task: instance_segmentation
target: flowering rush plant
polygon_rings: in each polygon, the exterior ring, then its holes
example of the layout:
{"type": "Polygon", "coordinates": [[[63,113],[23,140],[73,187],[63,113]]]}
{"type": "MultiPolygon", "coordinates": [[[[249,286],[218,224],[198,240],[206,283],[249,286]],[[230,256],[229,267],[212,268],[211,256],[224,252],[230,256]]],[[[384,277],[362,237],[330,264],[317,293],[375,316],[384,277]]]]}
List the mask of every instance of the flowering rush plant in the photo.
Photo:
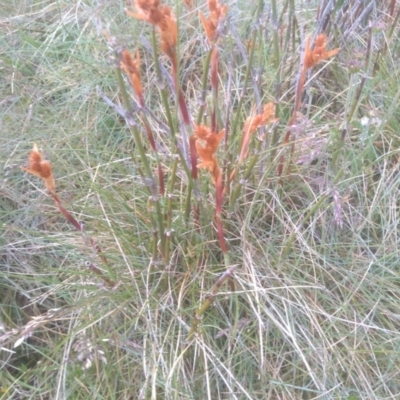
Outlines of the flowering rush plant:
{"type": "MultiPolygon", "coordinates": [[[[198,85],[198,96],[192,96],[187,89],[189,85],[184,73],[185,68],[183,48],[185,43],[178,21],[176,10],[158,0],[135,0],[126,8],[126,16],[151,27],[151,40],[142,39],[143,46],[135,49],[131,48],[134,41],[121,45],[107,30],[103,33],[113,53],[122,105],[113,102],[99,89],[100,95],[106,103],[124,118],[134,138],[137,164],[149,194],[147,219],[152,227],[148,249],[151,267],[162,265],[161,269],[151,269],[153,276],[160,274],[164,292],[170,287],[171,272],[180,253],[189,254],[192,247],[210,240],[219,244],[212,251],[219,254],[225,269],[210,290],[210,294],[198,309],[189,332],[190,337],[197,331],[199,321],[224,283],[228,281],[231,291],[235,290],[234,272],[236,265],[232,263],[229,246],[229,221],[227,212],[232,213],[240,207],[244,183],[252,177],[256,178],[259,164],[265,161],[261,148],[270,150],[269,162],[275,165],[276,185],[282,185],[286,170],[289,175],[292,159],[284,148],[294,150],[291,133],[301,110],[301,101],[306,85],[307,73],[319,63],[336,55],[340,49],[327,50],[328,37],[320,32],[313,41],[308,35],[299,62],[299,75],[293,91],[294,105],[289,110],[289,119],[285,125],[283,116],[278,115],[279,98],[272,99],[272,93],[265,93],[261,96],[253,70],[259,27],[256,26],[248,48],[238,43],[245,60],[244,80],[240,85],[240,98],[235,104],[229,98],[232,87],[232,73],[223,62],[224,39],[228,40],[229,24],[229,8],[218,0],[208,0],[195,17],[192,1],[184,1],[177,9],[182,17],[185,13],[192,17],[190,24],[203,30],[204,55],[202,69],[195,81],[198,85]],[[176,218],[182,218],[186,227],[193,226],[191,240],[174,239],[176,218]],[[244,98],[253,83],[253,104],[246,104],[244,98]],[[151,69],[156,78],[156,85],[151,83],[143,72],[151,69]],[[184,188],[185,195],[178,200],[174,194],[177,187],[184,188]],[[286,134],[279,136],[279,128],[286,125],[286,134]],[[154,106],[155,93],[159,93],[158,104],[154,106]],[[204,207],[210,200],[213,207],[204,207]],[[268,138],[273,130],[275,139],[268,138]]],[[[23,170],[41,178],[65,218],[79,231],[83,233],[83,225],[65,209],[55,189],[55,181],[50,162],[45,160],[35,145],[29,157],[29,165],[23,170]]],[[[100,267],[91,262],[87,266],[110,287],[117,285],[100,267]]],[[[90,239],[85,242],[94,249],[101,263],[109,269],[107,260],[94,240],[90,239]]],[[[201,254],[196,261],[198,267],[205,267],[206,261],[216,258],[201,254]]],[[[255,20],[261,16],[263,2],[259,2],[255,20]]]]}

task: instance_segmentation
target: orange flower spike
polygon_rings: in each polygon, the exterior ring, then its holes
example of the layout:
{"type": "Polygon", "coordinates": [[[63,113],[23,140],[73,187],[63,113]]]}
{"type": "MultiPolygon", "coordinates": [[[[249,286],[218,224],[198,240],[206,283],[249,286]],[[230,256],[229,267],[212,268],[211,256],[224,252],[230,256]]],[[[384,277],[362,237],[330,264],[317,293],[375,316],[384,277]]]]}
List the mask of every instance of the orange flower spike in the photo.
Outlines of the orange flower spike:
{"type": "Polygon", "coordinates": [[[33,148],[29,156],[29,163],[27,168],[21,167],[22,170],[38,177],[42,179],[47,189],[52,192],[55,192],[55,182],[50,161],[44,160],[38,149],[36,144],[34,144],[33,148]]]}
{"type": "Polygon", "coordinates": [[[156,26],[161,36],[161,49],[170,59],[172,63],[176,62],[176,56],[175,47],[177,42],[178,34],[177,25],[170,7],[168,6],[161,6],[160,0],[135,0],[135,8],[137,12],[132,12],[126,9],[126,13],[131,17],[145,21],[156,26]]]}
{"type": "Polygon", "coordinates": [[[340,47],[330,51],[326,51],[326,39],[327,41],[326,35],[323,33],[317,36],[315,40],[315,44],[313,49],[311,49],[310,40],[309,35],[306,39],[305,47],[304,64],[304,70],[310,69],[320,62],[333,56],[337,54],[340,50],[340,47]]]}
{"type": "Polygon", "coordinates": [[[262,126],[278,121],[275,117],[275,107],[274,103],[270,102],[265,105],[263,109],[263,113],[248,117],[245,122],[244,132],[253,133],[258,127],[262,126]]]}
{"type": "Polygon", "coordinates": [[[207,168],[211,174],[215,184],[221,172],[219,167],[215,154],[218,148],[220,142],[224,136],[225,132],[224,129],[218,133],[213,133],[210,128],[202,125],[195,125],[194,134],[196,141],[196,149],[200,158],[202,162],[198,164],[198,168],[207,168]]]}
{"type": "Polygon", "coordinates": [[[164,5],[160,10],[163,16],[157,26],[159,30],[161,38],[161,50],[168,56],[172,63],[176,62],[176,46],[178,38],[178,31],[176,22],[170,7],[164,5]]]}
{"type": "Polygon", "coordinates": [[[204,162],[210,156],[215,154],[218,148],[219,144],[222,139],[224,135],[225,131],[223,130],[218,133],[213,133],[210,128],[203,125],[195,125],[194,131],[197,139],[196,143],[196,147],[198,151],[199,155],[204,162]]]}
{"type": "Polygon", "coordinates": [[[248,151],[248,147],[250,140],[251,134],[255,132],[259,127],[267,125],[278,121],[279,119],[275,117],[275,105],[272,101],[263,106],[263,114],[258,114],[250,116],[246,119],[243,132],[244,132],[243,140],[241,150],[239,157],[239,162],[243,161],[243,160],[247,155],[248,151]]]}
{"type": "Polygon", "coordinates": [[[128,50],[124,49],[121,53],[121,57],[120,66],[125,72],[129,77],[134,90],[139,100],[141,106],[144,106],[143,92],[142,87],[140,71],[140,54],[137,50],[135,61],[132,56],[128,50]]]}
{"type": "Polygon", "coordinates": [[[143,20],[154,25],[157,25],[157,22],[162,18],[159,11],[160,1],[158,0],[135,0],[134,5],[135,3],[136,14],[126,9],[126,13],[130,16],[137,19],[143,20]]]}
{"type": "Polygon", "coordinates": [[[199,15],[204,28],[208,41],[213,45],[217,38],[217,32],[218,24],[223,21],[226,15],[228,9],[227,5],[221,5],[218,0],[208,0],[208,6],[210,13],[208,20],[200,11],[199,15]]]}

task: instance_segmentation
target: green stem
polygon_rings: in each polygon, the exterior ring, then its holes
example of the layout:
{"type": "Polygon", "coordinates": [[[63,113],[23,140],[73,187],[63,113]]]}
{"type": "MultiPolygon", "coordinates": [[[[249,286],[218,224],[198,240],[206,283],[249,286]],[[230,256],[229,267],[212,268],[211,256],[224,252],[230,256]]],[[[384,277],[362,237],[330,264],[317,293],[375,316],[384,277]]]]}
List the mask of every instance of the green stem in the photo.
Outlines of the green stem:
{"type": "Polygon", "coordinates": [[[167,216],[166,225],[166,240],[164,252],[166,265],[170,265],[170,247],[172,236],[172,211],[173,197],[173,193],[175,182],[177,167],[178,161],[175,157],[172,168],[171,177],[169,184],[167,196],[167,207],[166,218],[167,216]]]}
{"type": "MultiPolygon", "coordinates": [[[[229,212],[232,212],[235,204],[240,193],[243,185],[242,183],[238,182],[232,192],[229,205],[229,212]]],[[[251,159],[247,168],[243,175],[242,181],[246,181],[250,176],[252,171],[253,171],[255,165],[259,158],[258,155],[254,155],[251,159]]]]}
{"type": "MultiPolygon", "coordinates": [[[[273,39],[274,59],[275,81],[274,85],[275,89],[276,116],[279,116],[279,103],[281,87],[280,68],[280,55],[279,40],[278,31],[279,27],[278,20],[278,14],[276,0],[271,0],[272,15],[273,27],[273,39]]],[[[271,143],[272,150],[271,157],[272,161],[275,157],[276,151],[276,146],[279,140],[278,133],[278,127],[274,127],[273,131],[271,143]]]]}
{"type": "Polygon", "coordinates": [[[235,119],[232,128],[232,140],[234,140],[239,124],[241,117],[241,111],[243,104],[245,96],[244,96],[247,85],[249,79],[256,45],[257,31],[255,30],[254,29],[251,41],[252,45],[250,54],[245,74],[245,76],[243,84],[243,90],[239,100],[238,107],[237,107],[235,119]]]}
{"type": "Polygon", "coordinates": [[[159,234],[160,239],[161,243],[161,248],[164,249],[165,247],[164,220],[162,212],[156,183],[151,171],[151,170],[141,138],[138,130],[136,126],[131,127],[131,131],[134,137],[135,143],[145,170],[146,185],[148,186],[150,192],[151,198],[155,205],[156,209],[156,216],[159,234]]]}
{"type": "Polygon", "coordinates": [[[212,52],[213,51],[211,48],[207,54],[205,62],[203,67],[203,71],[202,86],[201,93],[200,108],[196,123],[197,125],[201,124],[205,109],[206,105],[206,93],[207,91],[208,73],[210,65],[212,52]]]}

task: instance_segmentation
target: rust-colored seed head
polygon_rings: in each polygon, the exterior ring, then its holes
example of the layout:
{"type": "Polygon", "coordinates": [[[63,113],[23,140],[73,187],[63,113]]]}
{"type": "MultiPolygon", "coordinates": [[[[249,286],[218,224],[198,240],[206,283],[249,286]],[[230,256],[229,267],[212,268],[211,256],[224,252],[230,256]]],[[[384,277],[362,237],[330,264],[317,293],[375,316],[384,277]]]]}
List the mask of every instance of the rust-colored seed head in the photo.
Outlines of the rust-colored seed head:
{"type": "Polygon", "coordinates": [[[159,0],[135,0],[135,5],[136,13],[126,10],[126,12],[131,17],[145,21],[156,26],[159,32],[161,39],[161,49],[170,59],[173,64],[176,64],[176,53],[175,49],[177,42],[178,33],[175,19],[170,7],[169,6],[161,5],[159,0]]]}
{"type": "Polygon", "coordinates": [[[51,165],[49,161],[44,160],[38,149],[36,144],[34,144],[33,148],[29,156],[29,162],[28,167],[20,167],[25,171],[42,179],[47,189],[55,193],[55,183],[51,165]]]}
{"type": "Polygon", "coordinates": [[[142,87],[140,71],[140,54],[138,50],[136,54],[136,59],[134,60],[132,56],[128,50],[124,49],[121,53],[120,67],[122,68],[129,77],[132,85],[135,92],[138,97],[141,106],[144,106],[143,92],[142,87]]]}
{"type": "Polygon", "coordinates": [[[327,39],[325,34],[319,34],[315,40],[314,48],[311,49],[310,41],[310,37],[306,37],[306,41],[304,59],[304,70],[310,69],[320,62],[331,57],[335,55],[339,52],[340,48],[335,49],[330,51],[326,51],[326,43],[327,39]]]}
{"type": "Polygon", "coordinates": [[[194,132],[194,136],[196,140],[196,149],[199,156],[202,162],[198,164],[198,168],[207,168],[209,171],[215,184],[221,173],[215,154],[218,148],[219,144],[223,137],[225,133],[224,129],[218,133],[214,133],[209,127],[202,125],[195,125],[194,132]]]}
{"type": "Polygon", "coordinates": [[[210,44],[214,44],[218,40],[217,33],[218,26],[224,19],[226,15],[227,11],[227,5],[221,5],[218,0],[208,0],[208,6],[210,13],[208,19],[202,14],[204,13],[198,12],[205,31],[208,40],[210,44]]]}
{"type": "Polygon", "coordinates": [[[248,153],[248,147],[252,133],[254,133],[259,127],[267,125],[278,121],[279,119],[275,117],[275,104],[272,102],[270,102],[265,105],[261,114],[252,115],[247,118],[244,125],[242,145],[239,157],[239,162],[242,162],[246,157],[248,153]]]}

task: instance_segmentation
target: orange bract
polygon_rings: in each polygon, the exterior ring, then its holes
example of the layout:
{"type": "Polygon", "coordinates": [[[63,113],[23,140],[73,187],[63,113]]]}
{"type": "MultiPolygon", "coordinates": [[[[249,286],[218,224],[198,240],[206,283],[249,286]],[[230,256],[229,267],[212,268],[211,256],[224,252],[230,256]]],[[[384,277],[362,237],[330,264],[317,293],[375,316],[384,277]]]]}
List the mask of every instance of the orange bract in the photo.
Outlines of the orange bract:
{"type": "Polygon", "coordinates": [[[55,192],[55,183],[50,162],[43,159],[42,155],[39,152],[36,144],[34,144],[33,148],[29,156],[29,163],[27,168],[20,167],[25,171],[36,176],[41,178],[44,182],[46,187],[49,191],[55,192]]]}
{"type": "Polygon", "coordinates": [[[220,170],[215,154],[218,148],[219,144],[223,137],[225,133],[224,129],[218,133],[213,133],[209,127],[202,125],[195,125],[194,130],[194,136],[196,140],[196,149],[198,154],[202,161],[198,166],[198,168],[208,168],[214,182],[215,184],[220,176],[220,170]]]}
{"type": "Polygon", "coordinates": [[[315,40],[315,44],[313,49],[311,50],[310,39],[309,35],[306,40],[305,48],[304,63],[304,69],[306,70],[313,67],[320,62],[331,57],[335,55],[339,52],[340,48],[335,49],[330,51],[326,51],[326,43],[327,39],[325,34],[323,33],[317,36],[315,40]]]}
{"type": "Polygon", "coordinates": [[[178,36],[178,32],[175,19],[169,6],[162,6],[159,0],[135,0],[136,13],[126,10],[127,14],[132,17],[138,19],[143,20],[156,26],[160,34],[161,40],[161,49],[170,59],[172,63],[176,63],[176,54],[175,49],[178,36]]]}
{"type": "Polygon", "coordinates": [[[239,158],[239,162],[243,161],[243,159],[247,156],[248,150],[248,145],[250,141],[251,134],[255,132],[259,127],[278,121],[278,118],[275,118],[275,107],[274,103],[270,102],[265,105],[262,113],[250,116],[246,119],[243,132],[244,132],[243,140],[240,154],[239,158]]]}
{"type": "Polygon", "coordinates": [[[210,12],[208,20],[200,11],[199,15],[202,22],[208,40],[212,45],[216,41],[217,37],[217,29],[219,24],[225,17],[228,9],[227,5],[221,5],[218,0],[208,0],[208,7],[210,12]]]}
{"type": "Polygon", "coordinates": [[[140,54],[137,50],[135,61],[132,56],[128,50],[124,49],[121,53],[121,58],[120,65],[121,67],[129,77],[132,85],[139,99],[141,106],[145,105],[144,104],[142,88],[140,70],[140,54]]]}

